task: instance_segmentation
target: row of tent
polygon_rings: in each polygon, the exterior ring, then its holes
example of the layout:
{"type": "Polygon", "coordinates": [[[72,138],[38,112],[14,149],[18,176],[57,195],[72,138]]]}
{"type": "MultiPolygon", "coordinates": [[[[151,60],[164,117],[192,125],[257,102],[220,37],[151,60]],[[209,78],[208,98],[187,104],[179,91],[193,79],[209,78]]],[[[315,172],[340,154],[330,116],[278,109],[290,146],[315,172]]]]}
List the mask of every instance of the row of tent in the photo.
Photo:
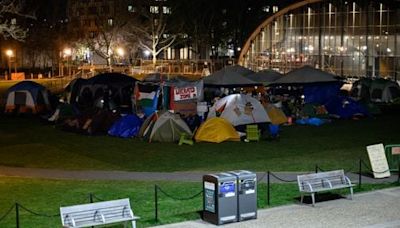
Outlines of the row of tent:
{"type": "MultiPolygon", "coordinates": [[[[236,141],[240,140],[239,133],[235,130],[242,130],[244,125],[253,124],[263,125],[272,122],[266,110],[259,101],[249,95],[239,94],[233,94],[221,99],[212,106],[206,121],[197,129],[194,138],[197,141],[211,142],[236,141]]],[[[143,138],[151,142],[157,141],[160,142],[171,142],[178,141],[182,134],[193,137],[193,133],[185,122],[179,115],[166,111],[162,112],[156,111],[143,121],[134,115],[129,115],[122,118],[113,125],[108,132],[110,135],[128,138],[136,136],[143,138]]]]}
{"type": "MultiPolygon", "coordinates": [[[[131,77],[125,75],[114,73],[109,73],[98,75],[89,79],[76,79],[70,82],[65,88],[67,102],[71,103],[75,102],[83,107],[97,105],[98,101],[104,101],[104,99],[97,100],[98,97],[110,97],[111,102],[105,102],[118,107],[132,107],[132,96],[135,89],[135,85],[153,86],[152,100],[157,102],[152,103],[146,112],[148,116],[158,108],[157,103],[162,103],[165,109],[174,109],[179,105],[183,110],[196,109],[194,102],[191,103],[184,100],[174,103],[174,93],[176,88],[192,88],[196,88],[189,95],[189,100],[200,101],[203,99],[203,87],[228,87],[264,85],[273,86],[283,85],[300,86],[307,89],[305,90],[306,102],[311,98],[321,94],[321,88],[325,88],[327,84],[334,84],[338,85],[342,83],[335,75],[307,66],[296,69],[283,76],[276,72],[271,70],[261,71],[256,73],[241,66],[230,66],[216,72],[200,81],[190,81],[179,77],[172,79],[165,79],[160,75],[156,74],[152,75],[141,82],[131,77]],[[163,99],[158,102],[160,91],[164,94],[163,99]],[[159,84],[164,84],[163,89],[159,84]],[[314,92],[319,89],[319,93],[314,92]]],[[[41,112],[50,108],[50,104],[47,89],[37,83],[30,81],[22,81],[13,86],[8,90],[6,102],[6,112],[10,112],[16,109],[21,112],[25,112],[30,111],[34,113],[41,112]]],[[[352,88],[351,95],[358,100],[368,100],[374,102],[391,102],[400,98],[400,88],[397,83],[389,80],[379,79],[369,79],[365,78],[355,82],[352,88]]],[[[337,94],[327,93],[325,90],[324,95],[330,97],[337,94]]],[[[139,99],[138,93],[135,90],[135,99],[139,99]]]]}

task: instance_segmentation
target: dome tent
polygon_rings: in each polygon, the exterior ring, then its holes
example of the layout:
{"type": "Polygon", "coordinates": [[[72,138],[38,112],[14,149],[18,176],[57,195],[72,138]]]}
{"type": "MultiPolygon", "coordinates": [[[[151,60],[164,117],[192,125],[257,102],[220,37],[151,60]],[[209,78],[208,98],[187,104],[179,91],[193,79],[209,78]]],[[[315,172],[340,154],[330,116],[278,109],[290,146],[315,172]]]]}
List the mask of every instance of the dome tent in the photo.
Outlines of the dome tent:
{"type": "Polygon", "coordinates": [[[358,99],[366,99],[375,102],[382,102],[387,103],[391,102],[395,99],[400,97],[400,87],[396,82],[384,79],[375,79],[373,80],[369,78],[364,78],[359,80],[354,83],[351,92],[352,96],[358,99]]]}
{"type": "Polygon", "coordinates": [[[143,124],[139,132],[139,136],[143,137],[150,142],[154,141],[161,142],[175,142],[179,141],[181,134],[184,133],[192,137],[192,133],[191,131],[185,122],[181,119],[179,115],[166,111],[168,112],[156,112],[147,118],[143,124]]]}
{"type": "Polygon", "coordinates": [[[21,81],[8,89],[6,99],[6,106],[5,111],[10,112],[17,111],[21,113],[31,112],[35,114],[46,111],[50,109],[50,104],[48,94],[49,96],[47,89],[43,86],[35,82],[31,81],[21,81]]]}
{"type": "Polygon", "coordinates": [[[223,118],[229,122],[234,126],[258,123],[266,123],[271,121],[265,109],[258,100],[248,95],[240,94],[232,94],[221,99],[216,102],[210,109],[209,113],[208,118],[212,118],[218,116],[218,113],[221,118],[223,118]]]}
{"type": "Polygon", "coordinates": [[[216,117],[208,119],[199,127],[199,128],[196,133],[195,138],[196,142],[207,142],[220,143],[224,141],[240,141],[240,136],[229,122],[222,118],[216,117]]]}

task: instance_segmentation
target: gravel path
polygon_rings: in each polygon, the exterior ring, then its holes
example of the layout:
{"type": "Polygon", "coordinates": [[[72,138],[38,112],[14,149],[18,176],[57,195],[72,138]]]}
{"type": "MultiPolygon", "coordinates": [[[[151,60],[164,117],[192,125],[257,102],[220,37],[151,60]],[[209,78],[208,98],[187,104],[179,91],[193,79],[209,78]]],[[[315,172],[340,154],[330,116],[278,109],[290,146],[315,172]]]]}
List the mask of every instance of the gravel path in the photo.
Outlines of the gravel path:
{"type": "MultiPolygon", "coordinates": [[[[334,227],[341,227],[389,228],[400,227],[400,218],[399,214],[400,208],[400,187],[387,189],[372,192],[356,194],[353,200],[344,199],[340,199],[321,202],[317,202],[315,208],[307,205],[292,205],[260,210],[258,212],[258,219],[243,222],[227,224],[222,227],[231,228],[253,228],[276,227],[315,227],[319,228],[334,227]]],[[[178,228],[182,227],[189,228],[200,228],[217,227],[213,225],[200,220],[192,221],[180,223],[161,226],[157,226],[157,228],[178,228]]]]}

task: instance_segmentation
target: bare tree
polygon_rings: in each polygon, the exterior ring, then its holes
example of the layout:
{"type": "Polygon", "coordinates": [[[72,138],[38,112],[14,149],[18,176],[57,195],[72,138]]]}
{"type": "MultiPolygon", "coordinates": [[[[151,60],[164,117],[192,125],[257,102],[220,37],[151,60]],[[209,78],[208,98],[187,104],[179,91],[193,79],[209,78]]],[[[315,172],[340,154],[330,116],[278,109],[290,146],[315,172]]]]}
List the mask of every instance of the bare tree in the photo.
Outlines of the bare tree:
{"type": "Polygon", "coordinates": [[[121,45],[126,45],[125,32],[126,22],[123,20],[117,20],[109,21],[99,16],[96,19],[97,30],[96,34],[91,34],[87,35],[84,41],[89,47],[92,51],[102,58],[107,61],[107,66],[109,66],[111,71],[112,61],[114,57],[114,52],[117,47],[121,45]]]}
{"type": "Polygon", "coordinates": [[[11,19],[11,16],[15,16],[29,18],[34,18],[34,16],[33,15],[25,14],[22,13],[22,5],[20,1],[14,0],[1,0],[0,3],[0,34],[5,38],[12,38],[19,41],[23,41],[26,38],[27,30],[26,30],[22,28],[18,25],[17,24],[14,19],[11,19]]]}
{"type": "Polygon", "coordinates": [[[177,33],[172,34],[168,32],[170,28],[167,22],[167,15],[163,12],[163,8],[159,6],[158,11],[151,13],[145,9],[142,9],[140,16],[133,20],[131,22],[129,26],[129,34],[132,39],[139,44],[137,45],[142,49],[149,52],[152,56],[153,66],[155,66],[157,60],[157,56],[165,50],[173,45],[177,38],[177,33]]]}

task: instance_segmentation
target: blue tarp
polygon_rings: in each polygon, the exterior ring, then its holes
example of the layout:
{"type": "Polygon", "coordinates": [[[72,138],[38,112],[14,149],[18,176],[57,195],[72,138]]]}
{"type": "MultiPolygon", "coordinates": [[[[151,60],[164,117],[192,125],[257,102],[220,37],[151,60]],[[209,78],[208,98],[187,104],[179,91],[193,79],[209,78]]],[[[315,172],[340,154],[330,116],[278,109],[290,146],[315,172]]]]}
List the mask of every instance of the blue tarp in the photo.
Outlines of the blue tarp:
{"type": "Polygon", "coordinates": [[[339,96],[333,96],[330,101],[325,104],[325,106],[330,114],[334,114],[339,116],[341,118],[351,118],[356,115],[370,116],[369,115],[368,110],[358,102],[349,97],[339,96]]]}
{"type": "Polygon", "coordinates": [[[338,95],[341,87],[341,83],[327,83],[325,84],[318,84],[304,85],[303,90],[305,98],[305,103],[313,103],[324,104],[328,102],[334,97],[338,95]]]}
{"type": "Polygon", "coordinates": [[[135,115],[128,115],[121,118],[113,124],[113,126],[109,129],[108,134],[112,136],[115,136],[124,138],[128,138],[133,137],[138,135],[141,126],[143,122],[144,121],[135,115]]]}

